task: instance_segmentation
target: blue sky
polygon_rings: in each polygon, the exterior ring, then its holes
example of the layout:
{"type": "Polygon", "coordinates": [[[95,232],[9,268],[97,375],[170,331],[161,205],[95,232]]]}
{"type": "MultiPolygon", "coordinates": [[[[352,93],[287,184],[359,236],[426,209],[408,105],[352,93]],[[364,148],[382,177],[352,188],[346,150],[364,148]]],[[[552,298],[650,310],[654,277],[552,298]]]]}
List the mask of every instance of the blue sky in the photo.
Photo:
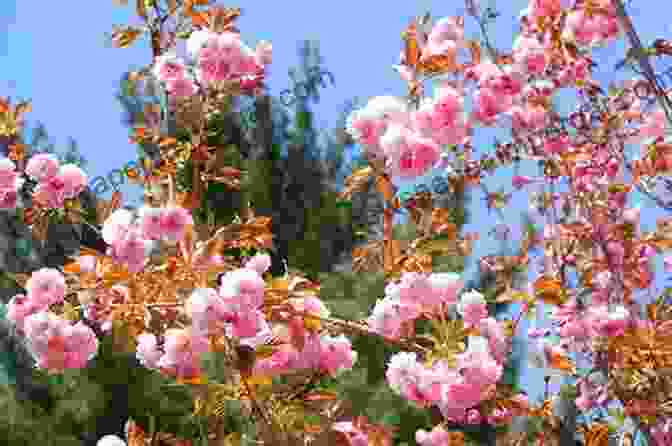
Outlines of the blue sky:
{"type": "MultiPolygon", "coordinates": [[[[146,40],[125,49],[110,48],[104,34],[110,32],[114,24],[137,23],[130,15],[132,8],[115,6],[112,0],[86,2],[4,1],[0,4],[0,95],[32,99],[33,111],[28,117],[29,125],[38,120],[43,122],[57,147],[64,148],[70,135],[75,138],[89,162],[88,172],[92,178],[122,166],[135,157],[135,149],[128,141],[128,131],[120,122],[122,108],[114,97],[120,76],[130,68],[138,68],[150,62],[150,51],[146,40]]],[[[464,3],[427,0],[403,2],[341,0],[337,2],[309,2],[301,0],[278,2],[248,0],[243,4],[226,6],[242,6],[243,14],[238,23],[244,40],[251,44],[262,39],[272,41],[274,53],[268,83],[271,94],[277,95],[290,85],[287,70],[297,64],[297,43],[303,39],[318,39],[326,67],[335,75],[336,85],[322,90],[320,104],[314,107],[318,121],[330,129],[343,102],[355,97],[363,99],[379,95],[405,95],[405,86],[391,67],[397,62],[401,46],[400,33],[411,17],[430,11],[435,18],[462,13],[464,3]]],[[[669,33],[666,14],[659,14],[661,1],[639,0],[630,10],[643,43],[669,33]]],[[[517,27],[517,16],[527,2],[518,0],[497,3],[482,1],[482,6],[495,6],[501,15],[490,29],[491,37],[500,50],[509,50],[517,27]]],[[[484,207],[480,191],[475,191],[471,205],[472,219],[466,229],[480,233],[481,238],[475,245],[474,258],[495,252],[499,245],[487,235],[496,220],[484,207]]],[[[601,80],[613,77],[613,67],[624,52],[625,45],[622,41],[596,53],[601,63],[596,77],[601,80]]],[[[510,206],[504,212],[504,220],[513,226],[516,235],[521,214],[527,207],[527,192],[515,193],[510,206]]],[[[491,146],[493,135],[506,136],[502,131],[478,130],[474,146],[480,151],[491,146]]],[[[542,375],[531,370],[522,375],[532,395],[537,395],[542,388],[542,375]]],[[[510,189],[511,168],[487,180],[487,184],[491,191],[503,185],[510,189]]],[[[650,229],[661,214],[646,201],[641,201],[645,223],[650,229]]],[[[477,33],[475,24],[467,18],[467,33],[476,38],[477,33]]],[[[121,190],[137,197],[138,189],[128,186],[121,190]]],[[[561,100],[560,107],[569,106],[569,100],[561,100]]],[[[473,261],[466,274],[473,272],[473,261]]]]}

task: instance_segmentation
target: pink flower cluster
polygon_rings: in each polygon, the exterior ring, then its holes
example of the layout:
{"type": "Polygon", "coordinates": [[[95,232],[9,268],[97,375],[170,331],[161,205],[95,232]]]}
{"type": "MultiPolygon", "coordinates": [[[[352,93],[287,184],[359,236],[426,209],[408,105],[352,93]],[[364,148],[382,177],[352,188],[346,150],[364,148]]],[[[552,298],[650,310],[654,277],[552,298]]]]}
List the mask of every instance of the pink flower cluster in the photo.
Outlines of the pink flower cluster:
{"type": "Polygon", "coordinates": [[[378,300],[370,316],[367,321],[369,326],[374,332],[387,337],[397,339],[401,337],[405,326],[419,317],[423,314],[438,314],[442,304],[455,304],[457,300],[457,294],[462,287],[462,283],[459,275],[451,273],[442,273],[424,274],[408,272],[403,272],[399,283],[389,283],[385,289],[385,296],[382,300],[378,300]]]}
{"type": "MultiPolygon", "coordinates": [[[[459,145],[468,137],[474,125],[494,126],[500,117],[508,116],[512,128],[515,134],[541,130],[548,125],[548,108],[542,104],[548,103],[557,89],[588,79],[590,61],[584,57],[578,57],[565,67],[552,67],[550,33],[543,41],[539,40],[538,19],[549,14],[558,14],[563,8],[561,0],[532,0],[521,22],[521,33],[513,46],[513,64],[501,67],[487,59],[466,70],[464,80],[476,82],[476,90],[473,94],[471,112],[467,115],[464,102],[466,85],[464,81],[441,81],[433,99],[425,98],[417,110],[410,110],[404,99],[389,96],[375,97],[362,109],[354,111],[348,118],[348,132],[371,156],[386,159],[386,167],[391,175],[406,178],[421,176],[439,159],[442,145],[459,145]]],[[[616,37],[620,31],[613,6],[606,0],[601,0],[594,5],[599,8],[589,13],[582,6],[570,11],[563,33],[583,46],[597,44],[616,37]]],[[[447,17],[438,21],[427,35],[421,30],[417,32],[422,61],[438,54],[455,61],[458,50],[465,47],[463,20],[453,17],[447,17]]],[[[407,82],[419,82],[413,66],[407,65],[402,52],[401,65],[394,66],[407,82]]]]}
{"type": "Polygon", "coordinates": [[[65,277],[56,269],[44,268],[33,272],[26,285],[27,295],[18,295],[11,299],[8,305],[7,317],[14,325],[19,333],[24,334],[27,338],[29,348],[37,361],[37,366],[51,373],[59,373],[66,369],[76,369],[85,367],[88,360],[95,356],[98,348],[98,341],[93,331],[81,321],[74,325],[48,311],[49,305],[62,303],[66,290],[65,277]]]}
{"type": "Polygon", "coordinates": [[[667,445],[672,444],[672,419],[669,418],[659,417],[657,423],[651,429],[651,437],[654,444],[651,446],[663,446],[667,445]]]}
{"type": "Polygon", "coordinates": [[[420,362],[416,353],[402,352],[395,354],[390,360],[386,374],[387,382],[393,390],[419,407],[438,406],[445,418],[455,422],[479,423],[482,416],[486,416],[489,423],[498,423],[497,417],[510,419],[514,413],[505,413],[481,414],[473,408],[483,400],[491,397],[491,391],[503,374],[503,365],[493,357],[487,338],[480,336],[470,336],[467,351],[457,356],[457,367],[450,367],[445,360],[437,360],[430,366],[420,362]]]}
{"type": "Polygon", "coordinates": [[[0,161],[0,209],[12,209],[16,208],[18,200],[18,192],[21,186],[22,182],[17,171],[14,162],[7,158],[2,158],[0,161]]]}
{"type": "MultiPolygon", "coordinates": [[[[296,371],[313,369],[332,376],[338,376],[341,372],[351,369],[357,360],[357,353],[353,351],[350,340],[343,335],[335,337],[328,335],[321,335],[317,333],[305,332],[303,336],[301,349],[291,344],[284,344],[268,358],[261,359],[255,363],[254,372],[259,375],[270,376],[285,374],[296,371]]],[[[286,336],[284,340],[290,340],[286,336]]]]}
{"type": "Polygon", "coordinates": [[[172,207],[154,208],[144,207],[139,210],[137,220],[132,212],[124,209],[117,210],[104,222],[102,230],[102,238],[109,246],[108,253],[116,261],[122,263],[132,272],[142,271],[152,240],[161,240],[174,243],[182,239],[185,235],[187,226],[194,223],[190,213],[181,207],[172,207]]]}
{"type": "Polygon", "coordinates": [[[198,91],[197,81],[203,88],[213,83],[225,81],[239,81],[241,88],[244,92],[251,93],[261,87],[265,73],[265,66],[271,63],[272,48],[269,42],[261,41],[253,51],[241,41],[239,34],[234,32],[215,33],[206,29],[193,32],[187,42],[187,51],[190,57],[196,61],[195,72],[193,76],[184,61],[173,52],[168,52],[156,58],[153,72],[156,78],[165,83],[167,91],[174,97],[189,97],[198,91]]]}
{"type": "Polygon", "coordinates": [[[435,100],[425,102],[419,110],[409,110],[407,104],[400,98],[386,96],[374,98],[363,109],[353,112],[348,119],[348,131],[358,143],[362,144],[367,152],[374,157],[386,159],[386,166],[394,177],[414,178],[427,172],[440,158],[440,143],[460,143],[468,131],[462,108],[462,97],[456,89],[446,85],[435,100]]]}
{"type": "MultiPolygon", "coordinates": [[[[168,373],[179,376],[196,376],[199,372],[199,355],[208,349],[208,335],[223,334],[237,339],[240,344],[255,347],[275,335],[260,309],[264,301],[265,283],[261,276],[270,266],[270,255],[258,254],[248,261],[242,268],[226,273],[218,290],[207,288],[195,289],[186,304],[186,312],[193,322],[188,329],[167,332],[162,352],[154,335],[145,332],[139,339],[137,356],[147,368],[158,368],[168,373]]],[[[296,326],[297,318],[289,318],[289,328],[274,327],[278,338],[288,342],[270,357],[256,362],[255,373],[267,375],[286,373],[291,370],[315,368],[333,375],[352,367],[356,359],[356,353],[352,351],[350,341],[343,336],[332,337],[296,326]],[[295,348],[297,337],[301,337],[303,349],[295,348]]],[[[314,297],[291,299],[290,305],[298,311],[322,317],[328,316],[328,312],[321,301],[314,297]]]]}
{"type": "Polygon", "coordinates": [[[66,199],[71,199],[76,197],[83,191],[87,184],[87,176],[79,167],[73,164],[60,165],[60,162],[57,157],[51,154],[36,154],[27,162],[25,173],[39,183],[34,193],[34,199],[50,208],[62,208],[66,199]]]}

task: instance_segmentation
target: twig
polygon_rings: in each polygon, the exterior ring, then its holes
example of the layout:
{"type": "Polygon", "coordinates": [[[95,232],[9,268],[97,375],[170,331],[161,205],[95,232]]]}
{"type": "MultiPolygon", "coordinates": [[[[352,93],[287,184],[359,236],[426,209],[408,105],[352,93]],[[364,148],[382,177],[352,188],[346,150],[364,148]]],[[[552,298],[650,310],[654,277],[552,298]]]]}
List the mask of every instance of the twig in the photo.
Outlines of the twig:
{"type": "Polygon", "coordinates": [[[672,104],[658,82],[648,57],[637,34],[621,0],[612,0],[617,15],[626,31],[627,36],[634,51],[634,55],[638,63],[642,69],[644,75],[653,88],[658,100],[659,104],[665,113],[668,123],[672,125],[672,104]]]}

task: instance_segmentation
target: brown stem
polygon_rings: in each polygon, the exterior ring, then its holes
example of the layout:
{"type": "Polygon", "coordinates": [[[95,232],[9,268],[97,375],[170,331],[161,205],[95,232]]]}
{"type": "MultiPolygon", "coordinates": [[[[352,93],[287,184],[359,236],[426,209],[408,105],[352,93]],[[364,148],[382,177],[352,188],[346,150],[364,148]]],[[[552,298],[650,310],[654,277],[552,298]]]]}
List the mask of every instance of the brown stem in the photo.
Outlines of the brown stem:
{"type": "Polygon", "coordinates": [[[346,329],[354,331],[360,334],[380,337],[387,342],[401,347],[405,349],[421,353],[426,353],[430,350],[412,342],[410,340],[396,339],[384,336],[374,332],[363,326],[353,322],[330,318],[323,318],[311,313],[303,312],[292,309],[291,307],[287,308],[283,307],[282,310],[290,313],[291,315],[305,317],[316,319],[327,324],[336,325],[346,329]]]}

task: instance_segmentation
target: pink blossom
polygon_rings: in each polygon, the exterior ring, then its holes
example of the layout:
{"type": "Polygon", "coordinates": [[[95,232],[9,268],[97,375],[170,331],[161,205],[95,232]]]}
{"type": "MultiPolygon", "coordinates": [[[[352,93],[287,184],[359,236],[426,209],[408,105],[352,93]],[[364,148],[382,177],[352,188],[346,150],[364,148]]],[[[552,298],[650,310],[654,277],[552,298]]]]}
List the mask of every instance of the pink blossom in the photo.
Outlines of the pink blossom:
{"type": "Polygon", "coordinates": [[[463,286],[463,283],[458,274],[452,273],[432,273],[428,278],[429,285],[431,286],[433,296],[430,302],[435,302],[447,304],[457,304],[457,294],[463,286]]]}
{"type": "Polygon", "coordinates": [[[23,330],[25,319],[29,316],[47,308],[45,305],[39,305],[33,300],[24,295],[20,294],[13,297],[7,305],[7,319],[12,322],[19,331],[23,330]]]}
{"type": "Polygon", "coordinates": [[[179,80],[183,79],[186,74],[186,68],[182,60],[176,56],[174,52],[167,52],[156,58],[153,73],[156,78],[164,82],[179,80]]]}
{"type": "Polygon", "coordinates": [[[401,331],[405,322],[413,320],[420,315],[420,307],[416,304],[405,304],[400,302],[399,297],[387,296],[384,299],[378,300],[372,312],[367,321],[372,331],[381,335],[392,338],[399,338],[401,335],[401,331]]]}
{"type": "Polygon", "coordinates": [[[558,136],[544,139],[544,151],[548,154],[558,154],[562,152],[568,148],[570,143],[568,135],[560,135],[558,136]]]}
{"type": "Polygon", "coordinates": [[[142,237],[140,228],[136,226],[128,227],[126,232],[120,238],[113,240],[108,249],[109,255],[117,262],[124,264],[130,272],[140,272],[144,267],[147,249],[146,240],[142,237]]]}
{"type": "Polygon", "coordinates": [[[157,208],[146,206],[144,206],[139,209],[138,214],[140,221],[140,226],[142,230],[143,237],[147,239],[154,240],[160,239],[162,234],[161,217],[163,212],[162,208],[157,208]]]}
{"type": "Polygon", "coordinates": [[[462,380],[449,383],[446,388],[440,407],[442,411],[447,410],[448,415],[451,413],[456,414],[450,409],[457,410],[463,417],[466,409],[475,405],[481,400],[481,386],[462,380]]]}
{"type": "Polygon", "coordinates": [[[186,98],[194,95],[198,90],[197,85],[190,79],[185,77],[185,78],[167,81],[166,85],[166,89],[168,93],[175,97],[180,98],[186,98]]]}
{"type": "Polygon", "coordinates": [[[62,208],[67,197],[66,194],[71,191],[68,190],[64,179],[61,175],[56,175],[44,181],[40,182],[35,192],[39,200],[45,203],[48,208],[62,208]]]}
{"type": "Polygon", "coordinates": [[[439,425],[434,427],[430,433],[422,429],[416,431],[415,438],[416,442],[421,446],[450,446],[450,436],[449,432],[444,429],[443,426],[439,425]]]}
{"type": "Polygon", "coordinates": [[[257,45],[255,49],[255,57],[257,64],[262,65],[267,65],[271,64],[272,60],[272,46],[270,42],[264,41],[260,41],[257,45]]]}
{"type": "Polygon", "coordinates": [[[26,166],[25,172],[31,177],[40,182],[46,181],[57,175],[60,163],[56,155],[43,153],[41,154],[37,154],[31,157],[26,166]]]}
{"type": "Polygon", "coordinates": [[[95,256],[86,255],[78,257],[78,262],[80,270],[84,273],[91,273],[95,272],[96,268],[97,260],[95,256]]]}
{"type": "Polygon", "coordinates": [[[240,67],[243,61],[242,43],[238,34],[228,32],[210,36],[205,45],[200,51],[197,63],[199,81],[207,83],[228,80],[233,78],[240,73],[240,67]]]}
{"type": "Polygon", "coordinates": [[[539,18],[551,17],[558,15],[565,6],[566,1],[562,0],[530,0],[529,6],[528,17],[531,21],[535,21],[539,18]]]}
{"type": "Polygon", "coordinates": [[[672,273],[672,256],[668,256],[664,258],[664,262],[665,272],[670,273],[672,273]]]}
{"type": "Polygon", "coordinates": [[[387,382],[394,391],[402,395],[406,393],[409,385],[414,384],[421,370],[422,365],[418,362],[416,353],[400,352],[392,356],[390,359],[386,373],[387,382]]]}
{"type": "Polygon", "coordinates": [[[4,190],[0,189],[0,209],[16,209],[18,202],[18,194],[16,190],[4,190]]]}
{"type": "Polygon", "coordinates": [[[526,186],[535,182],[535,179],[527,176],[524,176],[514,175],[512,179],[512,184],[515,189],[519,190],[526,186]]]}
{"type": "Polygon", "coordinates": [[[108,217],[106,221],[103,224],[102,231],[102,238],[107,244],[111,244],[124,236],[129,231],[131,223],[133,220],[133,214],[129,211],[125,209],[118,209],[108,217]]]}
{"type": "Polygon", "coordinates": [[[187,227],[187,225],[194,224],[190,213],[182,207],[167,207],[162,210],[160,217],[160,223],[162,238],[167,240],[176,241],[183,238],[187,227]]]}
{"type": "Polygon", "coordinates": [[[58,175],[62,180],[64,184],[64,193],[66,198],[75,198],[84,190],[87,184],[87,177],[83,170],[74,164],[67,164],[60,167],[58,175]]]}
{"type": "Polygon", "coordinates": [[[342,436],[346,439],[348,446],[369,446],[368,435],[357,427],[355,427],[352,421],[343,421],[341,422],[336,422],[331,425],[332,429],[342,434],[342,436]]]}
{"type": "Polygon", "coordinates": [[[348,370],[352,368],[357,359],[357,353],[352,350],[351,341],[341,334],[339,337],[323,336],[320,339],[320,369],[330,375],[335,376],[340,372],[344,370],[348,370]]]}
{"type": "Polygon", "coordinates": [[[514,59],[521,64],[526,72],[532,74],[539,74],[543,73],[547,63],[547,58],[544,46],[535,38],[522,35],[516,39],[513,49],[514,59]]]}
{"type": "Polygon", "coordinates": [[[264,274],[271,266],[271,257],[267,254],[257,254],[245,263],[244,267],[256,271],[260,275],[264,274]]]}
{"type": "Polygon", "coordinates": [[[244,268],[227,272],[222,279],[222,284],[219,289],[219,295],[228,303],[236,306],[242,310],[259,308],[263,303],[265,283],[256,271],[244,268]]]}
{"type": "Polygon", "coordinates": [[[15,190],[17,187],[18,173],[15,171],[16,167],[13,161],[7,158],[2,158],[4,159],[0,159],[0,190],[15,190]]]}
{"type": "Polygon", "coordinates": [[[513,106],[509,111],[512,121],[512,127],[515,131],[519,132],[539,130],[544,127],[547,115],[545,110],[541,107],[527,105],[525,106],[513,106]]]}
{"type": "Polygon", "coordinates": [[[227,328],[227,334],[234,337],[243,338],[248,338],[255,337],[260,332],[263,327],[263,323],[265,320],[263,314],[257,310],[249,311],[235,313],[230,327],[227,328]]]}
{"type": "Polygon", "coordinates": [[[466,327],[470,327],[477,326],[480,322],[480,321],[488,316],[487,307],[485,303],[465,301],[463,294],[463,297],[458,305],[458,311],[462,316],[466,327]]]}
{"type": "Polygon", "coordinates": [[[204,30],[196,30],[192,32],[187,40],[186,45],[187,52],[191,58],[196,58],[198,54],[202,48],[207,42],[216,37],[215,33],[206,29],[204,30]]]}
{"type": "Polygon", "coordinates": [[[59,303],[63,301],[65,295],[66,289],[65,277],[58,270],[51,268],[43,268],[32,273],[26,284],[26,288],[29,298],[33,300],[38,306],[46,306],[59,303]]]}
{"type": "Polygon", "coordinates": [[[436,143],[430,139],[422,137],[416,134],[410,134],[407,138],[405,143],[400,146],[399,152],[391,154],[389,159],[390,171],[393,176],[408,178],[412,178],[423,175],[437,162],[439,158],[440,150],[436,143]]]}
{"type": "Polygon", "coordinates": [[[498,115],[508,109],[511,104],[510,96],[506,95],[498,94],[492,89],[485,89],[481,88],[476,92],[474,107],[472,111],[472,118],[478,122],[485,126],[490,126],[495,123],[498,115]]]}
{"type": "Polygon", "coordinates": [[[194,338],[188,330],[184,329],[170,329],[165,332],[164,353],[158,361],[157,366],[169,373],[176,376],[189,378],[200,375],[200,358],[193,348],[193,344],[194,338]]]}

